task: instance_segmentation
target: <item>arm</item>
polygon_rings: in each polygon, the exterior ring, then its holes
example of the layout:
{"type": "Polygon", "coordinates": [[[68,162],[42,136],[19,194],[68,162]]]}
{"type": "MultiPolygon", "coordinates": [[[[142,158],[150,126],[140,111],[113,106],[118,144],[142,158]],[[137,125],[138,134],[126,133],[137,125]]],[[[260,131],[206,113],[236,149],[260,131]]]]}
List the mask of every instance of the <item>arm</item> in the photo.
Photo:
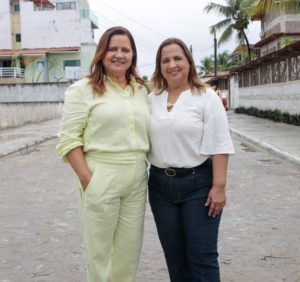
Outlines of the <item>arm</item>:
{"type": "Polygon", "coordinates": [[[212,156],[213,170],[213,185],[208,195],[207,201],[205,205],[206,206],[210,206],[208,215],[211,216],[215,217],[218,213],[220,213],[224,206],[225,206],[226,200],[225,189],[227,176],[228,156],[227,154],[218,154],[212,156]]]}
{"type": "Polygon", "coordinates": [[[68,152],[66,156],[71,166],[78,177],[82,186],[83,191],[85,191],[89,183],[91,178],[91,174],[87,165],[82,148],[83,147],[77,147],[68,152]]]}

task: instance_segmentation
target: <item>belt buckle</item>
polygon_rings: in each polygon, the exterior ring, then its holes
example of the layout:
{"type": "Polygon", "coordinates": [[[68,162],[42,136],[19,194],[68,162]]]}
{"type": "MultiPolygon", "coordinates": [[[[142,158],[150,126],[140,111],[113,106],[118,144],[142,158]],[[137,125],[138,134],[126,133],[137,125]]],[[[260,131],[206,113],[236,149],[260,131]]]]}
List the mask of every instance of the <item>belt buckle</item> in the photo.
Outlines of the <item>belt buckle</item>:
{"type": "Polygon", "coordinates": [[[172,168],[165,168],[164,170],[166,175],[169,176],[175,176],[176,174],[176,170],[172,168]]]}

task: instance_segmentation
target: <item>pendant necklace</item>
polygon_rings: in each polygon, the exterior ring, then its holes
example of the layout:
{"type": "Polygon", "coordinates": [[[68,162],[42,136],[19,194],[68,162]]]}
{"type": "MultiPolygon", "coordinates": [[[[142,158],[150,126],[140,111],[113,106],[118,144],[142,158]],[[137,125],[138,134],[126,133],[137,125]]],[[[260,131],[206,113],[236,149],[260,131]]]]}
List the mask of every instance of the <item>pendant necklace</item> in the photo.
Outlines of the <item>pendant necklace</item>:
{"type": "Polygon", "coordinates": [[[172,107],[175,105],[171,103],[167,103],[167,108],[168,110],[172,108],[172,107]]]}

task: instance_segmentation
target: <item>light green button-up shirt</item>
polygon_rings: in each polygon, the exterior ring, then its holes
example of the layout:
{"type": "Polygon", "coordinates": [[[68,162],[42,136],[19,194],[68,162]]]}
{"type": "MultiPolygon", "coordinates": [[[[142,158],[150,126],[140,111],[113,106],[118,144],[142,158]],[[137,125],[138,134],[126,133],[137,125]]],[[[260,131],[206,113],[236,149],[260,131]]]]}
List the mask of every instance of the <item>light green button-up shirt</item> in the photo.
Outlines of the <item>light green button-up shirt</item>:
{"type": "Polygon", "coordinates": [[[85,78],[73,84],[66,90],[63,110],[63,114],[60,131],[61,138],[59,143],[56,148],[56,152],[66,161],[66,154],[73,149],[77,147],[82,147],[85,153],[124,153],[137,152],[146,153],[149,149],[149,132],[150,116],[146,89],[138,84],[133,77],[131,83],[133,87],[128,86],[123,89],[106,77],[105,82],[106,91],[103,95],[93,96],[92,88],[87,78],[85,78]]]}

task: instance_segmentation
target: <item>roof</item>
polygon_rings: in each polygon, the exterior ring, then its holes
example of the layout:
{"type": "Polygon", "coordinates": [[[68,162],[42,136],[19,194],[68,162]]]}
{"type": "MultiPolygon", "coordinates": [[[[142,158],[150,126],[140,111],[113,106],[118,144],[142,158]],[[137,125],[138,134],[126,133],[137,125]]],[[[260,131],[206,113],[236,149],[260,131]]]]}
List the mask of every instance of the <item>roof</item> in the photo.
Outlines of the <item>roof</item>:
{"type": "Polygon", "coordinates": [[[49,53],[53,53],[70,52],[75,52],[80,50],[80,47],[67,47],[65,48],[45,48],[27,49],[22,49],[10,50],[12,49],[6,50],[0,50],[0,56],[3,55],[9,56],[20,55],[34,55],[41,54],[41,55],[49,53]]]}
{"type": "Polygon", "coordinates": [[[261,47],[274,40],[282,36],[300,36],[300,32],[288,33],[280,32],[282,33],[275,33],[263,39],[255,44],[254,47],[261,47]]]}
{"type": "Polygon", "coordinates": [[[214,73],[209,73],[205,75],[202,77],[201,78],[202,81],[206,83],[210,83],[212,82],[220,79],[229,77],[232,74],[228,71],[219,71],[218,73],[217,71],[217,76],[214,75],[214,73]]]}
{"type": "Polygon", "coordinates": [[[51,8],[55,8],[55,5],[51,2],[48,0],[32,0],[37,7],[42,7],[51,8]]]}
{"type": "Polygon", "coordinates": [[[240,72],[244,70],[251,69],[255,68],[256,66],[274,61],[280,59],[285,59],[292,56],[296,55],[300,55],[300,41],[296,41],[296,42],[290,44],[281,49],[271,53],[264,55],[266,56],[260,57],[245,65],[239,67],[231,71],[231,73],[240,72]]]}

